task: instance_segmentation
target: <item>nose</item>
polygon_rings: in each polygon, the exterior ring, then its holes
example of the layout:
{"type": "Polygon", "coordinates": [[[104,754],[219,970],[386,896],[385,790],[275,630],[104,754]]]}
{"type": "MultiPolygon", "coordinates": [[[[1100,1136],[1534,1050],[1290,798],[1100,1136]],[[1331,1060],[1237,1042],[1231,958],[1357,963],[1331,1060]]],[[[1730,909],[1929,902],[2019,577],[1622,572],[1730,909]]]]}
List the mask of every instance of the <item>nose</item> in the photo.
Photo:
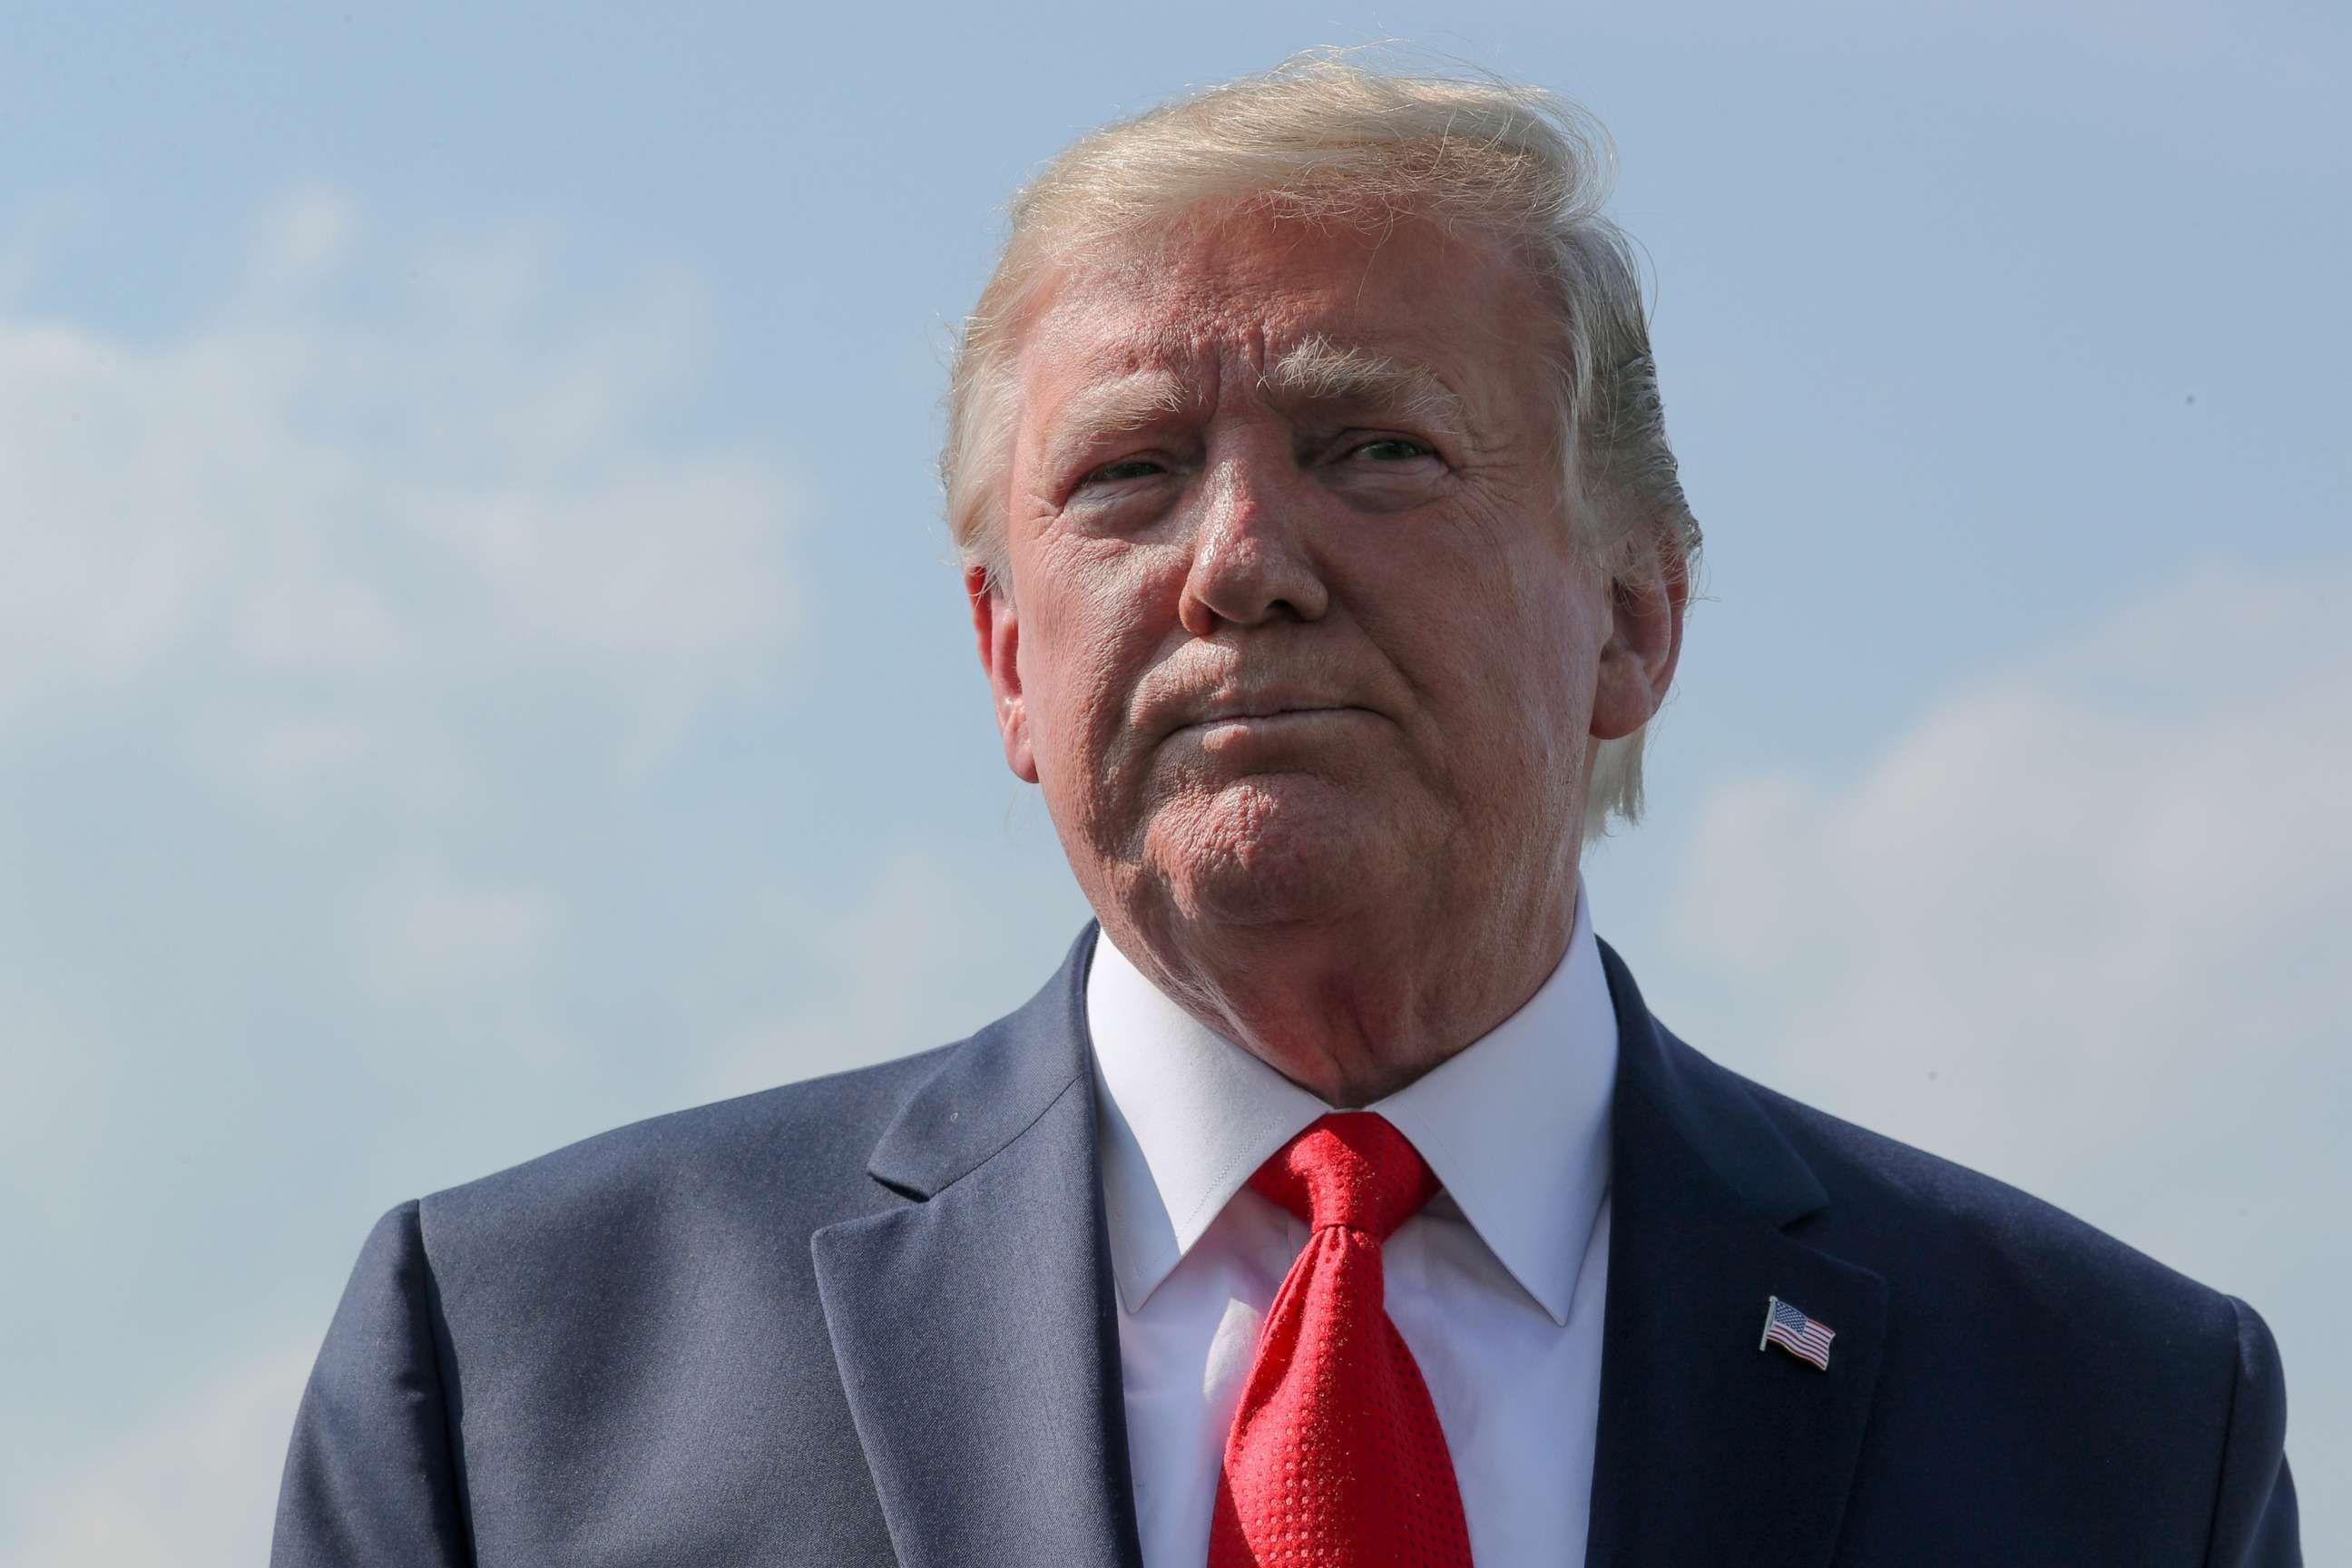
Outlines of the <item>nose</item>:
{"type": "Polygon", "coordinates": [[[1329,590],[1307,546],[1305,523],[1311,500],[1293,493],[1284,469],[1296,468],[1286,451],[1234,454],[1213,463],[1202,500],[1202,514],[1179,609],[1180,622],[1195,637],[1209,637],[1223,626],[1248,627],[1285,617],[1308,623],[1322,618],[1329,604],[1329,590]]]}

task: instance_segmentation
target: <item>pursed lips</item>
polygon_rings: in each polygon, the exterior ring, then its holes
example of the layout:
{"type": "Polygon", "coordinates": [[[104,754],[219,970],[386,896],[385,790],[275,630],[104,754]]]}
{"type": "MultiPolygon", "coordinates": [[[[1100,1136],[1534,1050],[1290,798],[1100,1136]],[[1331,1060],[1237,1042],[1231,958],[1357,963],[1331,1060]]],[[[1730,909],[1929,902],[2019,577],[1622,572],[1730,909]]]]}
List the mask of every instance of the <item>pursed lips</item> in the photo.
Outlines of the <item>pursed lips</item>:
{"type": "Polygon", "coordinates": [[[1176,726],[1177,731],[1210,728],[1224,724],[1264,722],[1307,719],[1320,715],[1369,711],[1355,704],[1315,699],[1276,700],[1259,699],[1212,704],[1204,712],[1176,726]]]}

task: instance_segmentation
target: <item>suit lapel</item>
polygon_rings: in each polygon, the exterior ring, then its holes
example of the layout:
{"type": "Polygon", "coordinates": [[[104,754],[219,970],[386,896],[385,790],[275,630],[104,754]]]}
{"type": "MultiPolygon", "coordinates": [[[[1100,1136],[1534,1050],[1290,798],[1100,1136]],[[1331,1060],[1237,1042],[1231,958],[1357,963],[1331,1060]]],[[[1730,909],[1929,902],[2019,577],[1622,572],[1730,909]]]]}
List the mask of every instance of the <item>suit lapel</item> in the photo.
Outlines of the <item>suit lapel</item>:
{"type": "Polygon", "coordinates": [[[906,1568],[968,1568],[1045,1563],[1140,1564],[1128,1474],[1116,1329],[1097,1163],[1092,1076],[1082,1016],[1091,926],[1055,978],[1029,1005],[952,1050],[939,1074],[908,1103],[872,1154],[870,1173],[916,1203],[820,1230],[812,1240],[827,1330],[898,1556],[906,1568]]]}
{"type": "Polygon", "coordinates": [[[1820,1568],[1831,1562],[1867,1422],[1883,1346],[1887,1295],[1882,1277],[1792,1239],[1783,1228],[1827,1205],[1827,1194],[1747,1085],[1665,1033],[1650,1016],[1621,960],[1603,945],[1604,964],[1619,1021],[1620,1059],[1612,1127],[1612,1217],[1598,1436],[1587,1560],[1589,1568],[1734,1562],[1754,1568],[1820,1568]],[[1757,1349],[1769,1297],[1777,1295],[1837,1331],[1824,1372],[1775,1347],[1757,1349]]]}

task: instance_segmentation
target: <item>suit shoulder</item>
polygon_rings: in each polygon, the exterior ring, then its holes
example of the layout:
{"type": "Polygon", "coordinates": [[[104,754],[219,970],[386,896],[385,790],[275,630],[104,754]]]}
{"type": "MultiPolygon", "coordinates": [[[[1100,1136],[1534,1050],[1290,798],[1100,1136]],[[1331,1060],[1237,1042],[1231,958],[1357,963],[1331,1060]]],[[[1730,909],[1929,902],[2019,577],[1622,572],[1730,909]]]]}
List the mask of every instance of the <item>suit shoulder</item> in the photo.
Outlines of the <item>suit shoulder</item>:
{"type": "Polygon", "coordinates": [[[603,1132],[471,1182],[430,1194],[420,1202],[422,1228],[437,1265],[452,1248],[527,1245],[537,1237],[580,1237],[748,1208],[783,1227],[807,1228],[871,1208],[880,1193],[865,1171],[867,1156],[891,1118],[956,1047],[951,1046],[653,1117],[603,1132]]]}
{"type": "Polygon", "coordinates": [[[1983,1303],[2022,1299],[2061,1321],[2073,1312],[2098,1318],[2117,1333],[2136,1326],[2154,1341],[2171,1345],[2237,1333],[2239,1303],[2055,1205],[1996,1177],[1740,1079],[1813,1168],[1831,1195],[1828,1208],[1799,1231],[1828,1244],[1860,1243],[1859,1250],[1897,1261],[1983,1303]]]}
{"type": "MultiPolygon", "coordinates": [[[[2135,1478],[2142,1502],[2130,1520],[2145,1542],[2208,1540],[2210,1563],[2292,1562],[2295,1511],[2284,1458],[2286,1400],[2279,1347],[2259,1311],[2018,1186],[1742,1079],[1738,1080],[1816,1174],[1829,1201],[1788,1227],[1789,1237],[1879,1275],[1889,1295],[1874,1439],[1892,1453],[1913,1452],[1957,1432],[2006,1471],[2004,1500],[2022,1516],[2072,1522],[2079,1548],[2048,1554],[2054,1561],[2152,1561],[2153,1551],[2087,1549],[2117,1541],[2114,1510],[2084,1501],[2105,1496],[2060,1457],[2092,1454],[2104,1472],[2135,1478]],[[2021,1466],[2000,1456],[2040,1456],[2021,1466]]],[[[1917,1510],[1940,1506],[1925,1487],[1910,1499],[1917,1510]]],[[[1917,1478],[1881,1482],[1891,1498],[1917,1478]]]]}

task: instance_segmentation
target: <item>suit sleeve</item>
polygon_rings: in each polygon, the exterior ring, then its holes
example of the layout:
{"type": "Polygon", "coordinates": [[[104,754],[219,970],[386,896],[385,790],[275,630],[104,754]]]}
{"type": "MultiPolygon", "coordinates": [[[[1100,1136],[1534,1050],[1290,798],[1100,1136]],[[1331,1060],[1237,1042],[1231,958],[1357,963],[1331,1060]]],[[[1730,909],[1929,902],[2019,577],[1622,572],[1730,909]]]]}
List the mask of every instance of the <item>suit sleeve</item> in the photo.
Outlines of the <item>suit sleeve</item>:
{"type": "Polygon", "coordinates": [[[2274,1339],[2262,1317],[2248,1304],[2233,1297],[2227,1299],[2235,1315],[2235,1375],[2228,1428],[2222,1453],[2212,1530],[2206,1558],[2208,1568],[2301,1568],[2298,1516],[2291,1473],[2284,1452],[2286,1405],[2282,1366],[2274,1339]]]}
{"type": "Polygon", "coordinates": [[[452,1443],[451,1403],[445,1386],[434,1290],[424,1247],[419,1205],[412,1201],[383,1216],[366,1240],[299,1405],[281,1486],[271,1559],[273,1568],[466,1568],[471,1565],[452,1443]]]}

